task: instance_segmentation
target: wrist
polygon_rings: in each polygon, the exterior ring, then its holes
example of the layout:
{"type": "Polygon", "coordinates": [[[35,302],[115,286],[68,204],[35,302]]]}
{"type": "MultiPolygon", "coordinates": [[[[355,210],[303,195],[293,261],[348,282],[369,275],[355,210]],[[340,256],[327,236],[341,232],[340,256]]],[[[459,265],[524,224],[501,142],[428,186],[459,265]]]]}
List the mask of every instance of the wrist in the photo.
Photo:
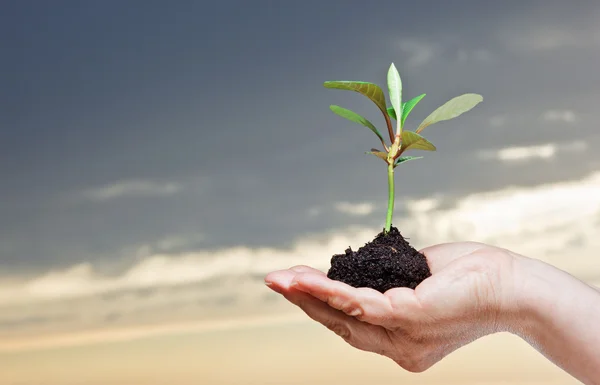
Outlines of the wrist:
{"type": "Polygon", "coordinates": [[[595,289],[564,271],[541,261],[519,256],[515,261],[515,290],[516,296],[514,317],[506,330],[517,335],[529,343],[553,362],[586,384],[600,384],[600,336],[597,332],[597,327],[600,316],[600,296],[595,289]]]}
{"type": "Polygon", "coordinates": [[[530,298],[523,295],[524,291],[523,286],[524,281],[523,277],[527,274],[529,262],[527,258],[504,249],[500,249],[503,263],[498,266],[497,287],[493,290],[500,294],[497,303],[497,314],[496,321],[497,331],[517,334],[522,325],[521,319],[529,319],[525,314],[531,310],[529,304],[530,298]]]}
{"type": "Polygon", "coordinates": [[[499,268],[498,285],[494,291],[500,294],[497,310],[497,324],[499,331],[507,331],[528,339],[539,323],[546,322],[542,319],[547,316],[562,298],[555,288],[565,286],[565,280],[575,279],[562,271],[541,261],[520,255],[504,249],[501,253],[505,262],[503,268],[499,268]]]}
{"type": "Polygon", "coordinates": [[[552,327],[563,318],[572,312],[576,314],[578,310],[598,302],[598,297],[593,293],[594,289],[566,272],[559,269],[542,261],[521,256],[517,256],[515,260],[514,287],[515,298],[513,315],[515,316],[510,326],[518,334],[522,337],[530,340],[538,335],[544,330],[552,327]]]}
{"type": "Polygon", "coordinates": [[[524,339],[529,340],[540,321],[539,319],[544,312],[542,308],[546,306],[548,299],[551,295],[551,291],[547,281],[544,278],[544,271],[548,269],[542,262],[519,255],[514,255],[513,284],[513,296],[510,306],[510,316],[509,321],[506,326],[508,331],[519,336],[524,339]]]}

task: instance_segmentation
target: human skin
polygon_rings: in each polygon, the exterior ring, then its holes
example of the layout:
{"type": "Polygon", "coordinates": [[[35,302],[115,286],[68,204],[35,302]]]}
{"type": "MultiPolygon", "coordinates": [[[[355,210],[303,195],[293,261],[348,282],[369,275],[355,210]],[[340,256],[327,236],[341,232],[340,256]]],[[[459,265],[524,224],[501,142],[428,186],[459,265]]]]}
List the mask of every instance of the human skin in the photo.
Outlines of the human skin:
{"type": "Polygon", "coordinates": [[[311,318],[334,332],[355,348],[376,353],[390,358],[403,368],[412,372],[423,372],[460,347],[486,335],[499,332],[509,332],[519,336],[550,360],[584,384],[600,385],[600,291],[551,265],[499,248],[471,241],[436,245],[422,250],[433,274],[413,290],[408,288],[395,288],[382,293],[369,288],[355,288],[341,282],[328,279],[325,273],[307,266],[298,266],[270,273],[265,278],[266,285],[301,309],[311,318]]]}

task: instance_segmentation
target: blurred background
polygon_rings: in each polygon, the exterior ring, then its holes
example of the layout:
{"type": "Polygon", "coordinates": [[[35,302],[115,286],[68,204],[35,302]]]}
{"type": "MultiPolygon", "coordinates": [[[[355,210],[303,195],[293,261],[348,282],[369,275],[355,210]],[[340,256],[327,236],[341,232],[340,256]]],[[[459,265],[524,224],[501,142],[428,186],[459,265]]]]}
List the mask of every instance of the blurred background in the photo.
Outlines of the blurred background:
{"type": "Polygon", "coordinates": [[[326,271],[332,254],[359,247],[384,228],[386,204],[386,170],[381,160],[363,153],[379,143],[371,131],[335,116],[327,107],[333,103],[360,112],[381,128],[385,125],[375,105],[357,93],[324,89],[325,80],[358,80],[378,83],[386,90],[386,71],[393,61],[402,75],[405,99],[427,93],[406,122],[409,130],[450,98],[470,91],[482,94],[485,101],[460,118],[428,127],[423,133],[439,150],[397,169],[395,224],[417,249],[440,242],[470,240],[490,243],[548,262],[594,285],[600,280],[600,155],[594,150],[600,142],[599,118],[600,4],[596,1],[338,1],[155,1],[78,1],[4,0],[0,8],[0,385],[312,384],[577,384],[517,337],[501,334],[483,338],[451,355],[425,373],[411,375],[385,358],[355,350],[263,286],[263,278],[268,271],[305,263],[326,271]]]}

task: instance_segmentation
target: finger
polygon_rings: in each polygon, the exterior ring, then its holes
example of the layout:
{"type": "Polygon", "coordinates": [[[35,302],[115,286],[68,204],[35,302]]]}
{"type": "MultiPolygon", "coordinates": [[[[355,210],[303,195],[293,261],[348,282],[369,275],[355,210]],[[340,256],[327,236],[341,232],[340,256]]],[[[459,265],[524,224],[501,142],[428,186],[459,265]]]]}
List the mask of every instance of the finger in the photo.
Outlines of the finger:
{"type": "Polygon", "coordinates": [[[419,251],[421,253],[425,255],[431,272],[434,274],[441,270],[456,259],[472,253],[489,246],[476,242],[456,242],[454,243],[445,243],[427,247],[419,251]]]}
{"type": "Polygon", "coordinates": [[[297,290],[293,287],[292,282],[296,274],[291,270],[282,270],[269,274],[267,280],[273,289],[281,293],[286,299],[300,308],[311,318],[316,321],[321,323],[329,329],[333,331],[344,339],[348,339],[351,333],[350,328],[350,323],[357,321],[337,310],[333,309],[314,297],[307,293],[297,290]]]}
{"type": "Polygon", "coordinates": [[[305,292],[326,303],[331,307],[359,320],[371,324],[386,327],[392,325],[395,321],[395,316],[389,299],[381,293],[375,290],[368,288],[355,288],[342,282],[330,279],[322,275],[307,273],[299,273],[292,278],[291,285],[299,290],[305,292]]]}
{"type": "Polygon", "coordinates": [[[323,272],[314,268],[304,265],[296,265],[298,266],[291,267],[290,270],[291,270],[298,273],[312,273],[320,275],[326,276],[326,273],[323,272]]]}
{"type": "Polygon", "coordinates": [[[360,326],[356,324],[357,320],[329,307],[324,303],[306,293],[295,290],[283,293],[284,297],[289,301],[297,306],[313,320],[320,323],[348,342],[351,342],[353,334],[356,334],[360,330],[360,326]]]}
{"type": "Polygon", "coordinates": [[[322,301],[307,293],[297,290],[296,291],[293,285],[289,291],[283,293],[284,297],[296,305],[313,320],[321,324],[342,338],[346,342],[352,346],[360,350],[367,351],[389,356],[395,351],[385,330],[381,327],[362,322],[342,312],[331,307],[322,301]]]}
{"type": "Polygon", "coordinates": [[[384,295],[390,303],[392,310],[400,322],[408,320],[414,320],[420,316],[422,312],[421,305],[415,293],[415,290],[404,287],[399,287],[397,288],[393,288],[385,292],[384,295]]]}
{"type": "Polygon", "coordinates": [[[285,291],[288,291],[293,278],[296,274],[293,270],[287,269],[272,272],[267,275],[264,280],[266,285],[273,290],[281,294],[285,291]]]}
{"type": "Polygon", "coordinates": [[[298,273],[311,273],[319,275],[326,276],[324,272],[305,265],[298,265],[292,267],[288,269],[279,270],[271,272],[266,276],[264,280],[266,285],[277,292],[280,289],[285,289],[289,286],[290,280],[289,281],[290,275],[294,275],[298,273]]]}
{"type": "Polygon", "coordinates": [[[347,315],[341,311],[331,307],[319,299],[307,293],[297,289],[297,285],[292,285],[292,281],[297,274],[290,270],[282,270],[269,274],[265,280],[271,288],[283,295],[287,300],[297,306],[312,319],[320,323],[343,339],[352,346],[358,349],[386,355],[393,351],[389,338],[383,328],[366,323],[347,315]]]}

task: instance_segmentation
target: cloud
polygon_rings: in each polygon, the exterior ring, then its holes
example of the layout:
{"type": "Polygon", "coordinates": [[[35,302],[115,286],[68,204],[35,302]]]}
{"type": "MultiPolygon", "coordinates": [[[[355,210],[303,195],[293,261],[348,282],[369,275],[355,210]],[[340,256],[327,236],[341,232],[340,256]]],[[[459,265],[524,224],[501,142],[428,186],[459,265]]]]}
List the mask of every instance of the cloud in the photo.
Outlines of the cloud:
{"type": "Polygon", "coordinates": [[[179,192],[183,189],[183,185],[176,183],[172,183],[166,182],[162,183],[144,180],[130,180],[126,181],[122,181],[90,189],[84,192],[84,196],[90,200],[100,202],[127,196],[166,196],[175,194],[179,192]]]}
{"type": "Polygon", "coordinates": [[[129,253],[136,255],[138,257],[142,257],[158,253],[172,252],[176,252],[183,249],[197,248],[200,245],[206,241],[206,235],[202,233],[192,233],[194,234],[178,235],[173,235],[160,238],[153,242],[134,246],[126,248],[123,252],[124,254],[129,253]]]}
{"type": "Polygon", "coordinates": [[[565,151],[574,152],[578,152],[585,151],[588,147],[587,143],[583,141],[573,141],[575,142],[566,143],[562,144],[559,148],[560,150],[565,151]]]}
{"type": "Polygon", "coordinates": [[[322,211],[321,208],[317,207],[312,207],[307,211],[307,215],[312,218],[316,217],[320,215],[322,211]]]}
{"type": "Polygon", "coordinates": [[[471,51],[464,49],[459,49],[457,53],[457,60],[462,63],[469,61],[487,62],[491,61],[493,56],[490,50],[484,49],[476,49],[471,51]]]}
{"type": "MultiPolygon", "coordinates": [[[[53,271],[21,282],[4,283],[0,288],[0,309],[14,320],[34,320],[23,325],[32,337],[24,340],[0,338],[0,349],[32,348],[38,344],[61,344],[80,343],[69,335],[70,330],[81,330],[111,321],[110,328],[117,328],[109,338],[132,338],[140,333],[137,328],[121,329],[141,322],[159,325],[145,328],[143,333],[154,333],[185,321],[192,328],[189,319],[202,320],[202,328],[217,327],[221,318],[245,318],[268,310],[277,313],[288,311],[278,301],[264,301],[265,289],[261,279],[267,272],[299,264],[306,264],[322,270],[327,270],[332,255],[341,253],[349,246],[355,249],[372,239],[382,229],[373,227],[351,227],[322,234],[302,237],[288,249],[237,247],[218,250],[202,250],[184,253],[164,253],[147,256],[118,276],[103,276],[88,262],[66,269],[53,271]],[[43,324],[44,319],[54,323],[51,330],[64,335],[59,340],[43,337],[49,326],[43,324]],[[56,315],[69,317],[70,322],[54,322],[56,315]],[[235,306],[224,306],[221,301],[234,302],[235,306]]],[[[452,206],[440,205],[441,197],[431,197],[405,202],[408,212],[394,223],[416,248],[438,243],[469,240],[494,244],[534,258],[545,260],[577,276],[593,279],[600,277],[600,267],[597,263],[597,256],[600,251],[600,171],[580,180],[520,188],[509,187],[496,191],[470,194],[461,198],[452,206]]],[[[8,322],[0,334],[10,336],[19,325],[8,322]]],[[[99,336],[87,337],[83,331],[86,343],[101,340],[99,336]]]]}
{"type": "Polygon", "coordinates": [[[0,324],[0,351],[27,350],[59,346],[67,346],[113,340],[124,340],[160,333],[165,330],[210,330],[221,327],[221,319],[237,319],[237,327],[248,327],[248,318],[268,313],[287,315],[290,309],[283,302],[264,287],[263,278],[267,272],[299,264],[306,264],[325,270],[332,255],[342,253],[350,245],[357,247],[374,237],[369,229],[351,228],[343,231],[304,237],[289,249],[240,247],[175,254],[159,254],[146,257],[121,274],[114,276],[106,276],[100,273],[88,262],[66,269],[56,270],[22,282],[0,284],[0,313],[9,314],[11,318],[0,324]],[[56,314],[71,315],[68,322],[57,322],[56,314]],[[89,330],[98,329],[100,325],[105,332],[99,334],[89,330]],[[273,295],[265,300],[266,293],[273,295]]]}
{"type": "Polygon", "coordinates": [[[157,254],[146,257],[119,276],[115,277],[103,276],[95,271],[93,265],[89,263],[78,264],[67,269],[52,271],[19,284],[0,286],[0,307],[20,303],[35,303],[53,300],[63,300],[120,291],[198,283],[218,277],[259,274],[291,264],[307,263],[322,267],[326,265],[333,254],[342,253],[350,245],[360,245],[374,236],[369,229],[351,228],[338,233],[333,233],[304,238],[300,240],[289,250],[282,250],[271,248],[257,248],[241,247],[174,254],[157,254]]]}
{"type": "Polygon", "coordinates": [[[443,43],[427,41],[413,38],[405,38],[398,41],[399,50],[407,55],[404,66],[412,68],[416,68],[431,63],[437,58],[444,56],[453,58],[460,63],[471,61],[484,62],[492,61],[493,55],[489,49],[465,47],[459,39],[451,38],[445,36],[442,37],[443,43]]]}
{"type": "Polygon", "coordinates": [[[335,205],[335,209],[340,212],[346,214],[354,216],[363,216],[370,215],[375,210],[375,204],[366,202],[364,203],[358,203],[340,202],[335,205]]]}
{"type": "Polygon", "coordinates": [[[497,128],[502,127],[506,125],[506,117],[501,115],[497,115],[490,118],[489,122],[490,126],[497,128]]]}
{"type": "Polygon", "coordinates": [[[44,325],[50,322],[54,322],[58,321],[61,322],[67,320],[72,317],[68,316],[24,316],[26,317],[12,318],[0,318],[0,330],[9,330],[19,328],[27,327],[31,326],[44,325]]]}
{"type": "MultiPolygon", "coordinates": [[[[566,242],[580,235],[582,244],[600,244],[600,238],[592,235],[596,229],[600,233],[600,173],[596,173],[581,181],[557,183],[528,188],[508,188],[497,192],[471,194],[460,199],[453,208],[439,209],[440,199],[435,197],[405,202],[409,213],[397,222],[399,227],[413,239],[425,244],[447,241],[453,239],[508,242],[521,247],[520,237],[548,243],[534,252],[541,254],[559,239],[566,242]],[[548,239],[547,234],[560,229],[565,235],[548,239]]],[[[341,253],[349,246],[356,248],[373,238],[380,228],[351,227],[343,230],[301,238],[289,249],[239,247],[174,254],[156,254],[144,258],[119,276],[102,276],[87,262],[67,269],[52,271],[21,283],[0,286],[0,306],[15,303],[29,303],[44,300],[61,300],[117,291],[197,283],[220,277],[246,275],[260,275],[272,270],[300,263],[325,268],[333,254],[341,253]]],[[[371,204],[351,206],[362,214],[373,209],[371,204]]]]}
{"type": "Polygon", "coordinates": [[[586,142],[576,141],[571,143],[559,144],[553,143],[531,146],[521,146],[509,147],[496,150],[483,150],[478,153],[478,158],[485,160],[498,160],[502,162],[509,163],[522,162],[537,159],[548,160],[556,157],[559,152],[577,152],[584,151],[587,147],[586,142]]]}
{"type": "Polygon", "coordinates": [[[547,110],[541,115],[541,119],[547,122],[557,122],[574,123],[578,120],[577,115],[574,111],[570,110],[547,110]]]}
{"type": "MultiPolygon", "coordinates": [[[[157,241],[156,244],[156,248],[161,250],[165,250],[167,251],[188,245],[192,242],[189,237],[179,236],[169,236],[171,237],[166,237],[157,241]]],[[[193,242],[202,242],[206,237],[202,234],[198,234],[193,237],[193,242]]]]}
{"type": "Polygon", "coordinates": [[[529,160],[535,158],[546,159],[553,158],[557,151],[557,146],[554,144],[546,144],[546,145],[519,147],[510,147],[492,151],[488,150],[481,151],[478,156],[482,159],[496,159],[504,162],[521,161],[529,160]]]}
{"type": "Polygon", "coordinates": [[[577,29],[565,23],[549,23],[545,21],[539,21],[537,22],[530,20],[521,24],[515,24],[514,21],[509,25],[500,30],[497,38],[511,50],[518,52],[550,52],[562,49],[573,48],[580,49],[597,47],[600,46],[600,30],[597,25],[596,20],[596,16],[584,19],[580,19],[577,24],[577,29]]]}
{"type": "Polygon", "coordinates": [[[406,224],[405,232],[427,243],[434,243],[467,239],[495,244],[529,256],[548,260],[578,275],[600,274],[600,268],[596,262],[600,246],[600,196],[600,173],[595,173],[580,181],[572,181],[526,188],[509,188],[493,192],[472,194],[461,199],[453,208],[413,215],[406,224]]]}
{"type": "Polygon", "coordinates": [[[427,199],[413,200],[409,200],[404,203],[408,211],[412,213],[423,213],[430,212],[436,209],[440,204],[440,199],[434,198],[425,198],[427,199]]]}
{"type": "Polygon", "coordinates": [[[400,50],[408,55],[405,65],[408,67],[418,67],[427,64],[433,60],[438,51],[438,47],[434,44],[429,43],[413,39],[402,39],[398,44],[400,50]]]}
{"type": "Polygon", "coordinates": [[[540,27],[532,30],[527,34],[523,35],[520,39],[515,41],[519,45],[523,48],[529,48],[540,51],[553,50],[566,47],[582,47],[586,46],[586,39],[582,39],[578,34],[573,31],[563,30],[555,28],[544,27],[540,27]]]}

